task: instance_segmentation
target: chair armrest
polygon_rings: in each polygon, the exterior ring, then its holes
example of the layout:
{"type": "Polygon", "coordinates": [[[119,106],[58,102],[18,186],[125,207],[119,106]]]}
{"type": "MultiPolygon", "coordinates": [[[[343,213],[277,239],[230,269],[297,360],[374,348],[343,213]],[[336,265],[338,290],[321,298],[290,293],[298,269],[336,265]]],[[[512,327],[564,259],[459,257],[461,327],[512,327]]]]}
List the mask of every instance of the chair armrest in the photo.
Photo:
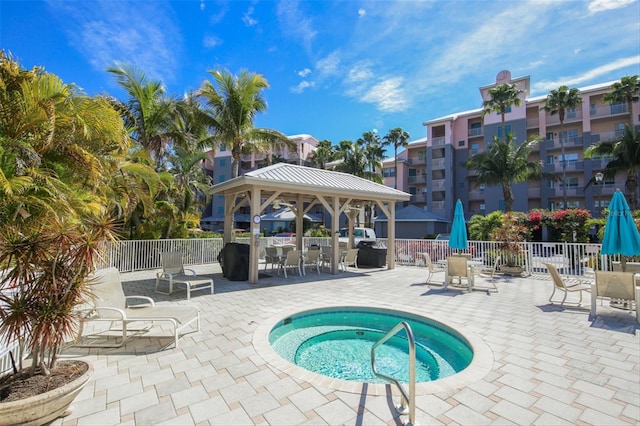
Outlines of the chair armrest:
{"type": "Polygon", "coordinates": [[[191,269],[184,269],[185,276],[186,275],[195,275],[193,276],[197,275],[195,270],[191,269]]]}
{"type": "Polygon", "coordinates": [[[153,299],[149,297],[145,296],[126,296],[125,299],[127,303],[127,307],[130,308],[142,307],[155,306],[155,303],[153,299]],[[132,300],[136,300],[135,299],[141,300],[147,303],[141,303],[133,305],[129,305],[128,301],[132,300]]]}
{"type": "Polygon", "coordinates": [[[120,320],[126,319],[126,314],[122,309],[109,307],[93,307],[93,308],[81,310],[77,312],[81,315],[82,319],[87,319],[91,320],[94,315],[103,316],[99,313],[103,312],[108,313],[116,313],[120,320]]]}

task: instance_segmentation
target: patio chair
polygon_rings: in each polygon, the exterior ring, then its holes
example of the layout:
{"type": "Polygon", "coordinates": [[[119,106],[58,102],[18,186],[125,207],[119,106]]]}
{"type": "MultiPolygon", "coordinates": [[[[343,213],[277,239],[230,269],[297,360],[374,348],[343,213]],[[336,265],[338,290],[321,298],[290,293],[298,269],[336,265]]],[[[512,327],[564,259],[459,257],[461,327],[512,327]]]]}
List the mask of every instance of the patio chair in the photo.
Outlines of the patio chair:
{"type": "Polygon", "coordinates": [[[428,253],[423,253],[423,256],[425,261],[425,265],[428,271],[428,275],[426,280],[426,284],[429,284],[432,276],[437,273],[445,273],[445,269],[443,267],[434,265],[431,260],[430,254],[428,253]]]}
{"type": "Polygon", "coordinates": [[[287,269],[291,268],[295,270],[296,268],[300,276],[304,275],[303,274],[300,266],[301,258],[300,251],[296,249],[287,252],[286,257],[282,264],[282,268],[284,272],[285,278],[287,278],[287,269]]]}
{"type": "Polygon", "coordinates": [[[640,287],[636,285],[635,274],[631,272],[625,272],[595,271],[595,283],[591,288],[591,305],[590,316],[595,319],[596,313],[597,298],[609,298],[613,300],[621,300],[630,305],[631,309],[635,303],[636,318],[636,322],[640,323],[640,287]]]}
{"type": "Polygon", "coordinates": [[[268,265],[271,265],[271,271],[273,271],[275,267],[280,268],[281,261],[281,257],[278,251],[278,247],[271,246],[265,248],[265,272],[268,265]]]}
{"type": "Polygon", "coordinates": [[[304,256],[303,261],[303,265],[302,267],[304,272],[309,267],[314,267],[319,275],[320,272],[320,261],[321,263],[320,254],[320,249],[316,248],[312,249],[310,248],[304,256]]]}
{"type": "Polygon", "coordinates": [[[331,263],[332,251],[332,247],[330,246],[321,246],[320,249],[321,267],[325,267],[326,264],[330,267],[331,263]]]}
{"type": "Polygon", "coordinates": [[[193,291],[209,289],[211,294],[215,293],[213,279],[196,275],[195,271],[184,268],[182,254],[179,252],[166,252],[160,254],[162,267],[162,271],[157,273],[156,280],[155,292],[162,294],[171,294],[174,289],[174,285],[186,287],[187,299],[190,299],[191,293],[193,291]],[[168,281],[168,292],[159,290],[160,281],[168,281]]]}
{"type": "Polygon", "coordinates": [[[98,271],[90,277],[90,283],[92,295],[91,307],[80,311],[80,319],[79,332],[76,340],[76,346],[114,348],[123,346],[130,336],[129,331],[138,333],[148,331],[155,322],[169,323],[172,328],[175,341],[175,347],[178,348],[179,333],[188,326],[195,325],[195,331],[200,331],[200,319],[199,310],[192,306],[158,305],[150,298],[145,296],[125,296],[121,282],[119,272],[114,266],[98,271]],[[110,344],[91,344],[81,345],[77,344],[78,340],[82,337],[85,323],[94,321],[110,322],[108,331],[121,331],[121,338],[110,344]],[[129,329],[129,324],[134,322],[147,323],[145,327],[138,329],[129,329]],[[129,302],[137,299],[143,303],[130,305],[129,302]]]}
{"type": "Polygon", "coordinates": [[[551,276],[553,283],[553,291],[549,299],[549,302],[554,303],[552,299],[556,291],[561,291],[565,293],[562,300],[559,305],[562,306],[566,300],[567,296],[570,292],[579,292],[580,296],[578,305],[580,306],[582,303],[582,291],[590,292],[592,286],[581,283],[567,283],[560,275],[557,269],[554,265],[546,263],[542,263],[546,268],[551,276]]]}
{"type": "Polygon", "coordinates": [[[467,257],[461,256],[449,256],[447,259],[447,266],[445,272],[445,276],[444,289],[447,289],[449,284],[453,284],[453,280],[456,276],[458,279],[458,284],[462,286],[462,279],[466,279],[467,283],[467,287],[470,292],[473,288],[474,282],[474,273],[471,267],[469,266],[467,257]]]}
{"type": "Polygon", "coordinates": [[[357,249],[348,249],[345,254],[341,261],[341,266],[344,272],[346,272],[347,271],[349,266],[353,266],[357,271],[358,269],[357,260],[359,249],[355,248],[357,249]]]}

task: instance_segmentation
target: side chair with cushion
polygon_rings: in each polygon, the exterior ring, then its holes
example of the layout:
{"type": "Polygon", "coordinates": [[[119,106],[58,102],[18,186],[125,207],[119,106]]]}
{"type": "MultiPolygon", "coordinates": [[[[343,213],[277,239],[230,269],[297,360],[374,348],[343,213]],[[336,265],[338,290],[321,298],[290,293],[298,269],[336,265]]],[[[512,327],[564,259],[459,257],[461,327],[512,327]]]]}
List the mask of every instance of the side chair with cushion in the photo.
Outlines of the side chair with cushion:
{"type": "Polygon", "coordinates": [[[349,266],[353,266],[356,270],[358,269],[357,260],[359,249],[355,248],[357,249],[348,249],[345,254],[341,261],[341,265],[344,272],[346,272],[347,271],[349,266]]]}
{"type": "Polygon", "coordinates": [[[423,253],[423,256],[425,261],[425,265],[427,269],[428,273],[427,279],[426,280],[426,284],[429,284],[432,276],[437,273],[446,273],[445,269],[439,266],[434,265],[432,261],[429,253],[423,253]]]}
{"type": "Polygon", "coordinates": [[[640,323],[640,287],[636,285],[635,276],[634,272],[625,272],[595,271],[595,283],[591,288],[591,307],[590,314],[592,318],[595,318],[596,312],[596,298],[609,298],[613,300],[622,300],[631,305],[635,304],[636,322],[640,323]]]}
{"type": "Polygon", "coordinates": [[[307,250],[303,260],[303,270],[306,270],[307,267],[315,268],[317,273],[320,274],[320,261],[321,263],[320,254],[320,248],[312,249],[307,250]]]}
{"type": "MultiPolygon", "coordinates": [[[[79,332],[76,342],[83,336],[85,323],[95,321],[110,322],[108,331],[121,331],[121,338],[110,344],[97,344],[77,345],[87,347],[101,347],[110,348],[123,346],[133,331],[137,333],[148,331],[155,322],[170,323],[175,341],[175,347],[178,348],[179,333],[184,329],[191,326],[195,326],[195,331],[200,331],[200,317],[199,310],[194,306],[158,305],[150,298],[145,296],[125,296],[120,279],[119,271],[112,267],[98,271],[89,278],[92,296],[91,306],[80,311],[80,321],[79,332]],[[147,324],[145,328],[133,330],[128,325],[134,322],[147,324]],[[143,303],[132,305],[128,302],[136,300],[143,303]]],[[[86,337],[106,337],[101,335],[87,335],[86,337]]]]}
{"type": "Polygon", "coordinates": [[[182,254],[179,252],[166,252],[160,254],[162,267],[162,271],[157,273],[155,291],[162,294],[171,294],[174,290],[174,285],[185,288],[189,300],[192,291],[203,290],[209,290],[212,295],[214,292],[214,284],[212,279],[205,277],[196,275],[195,271],[184,268],[182,254]],[[160,281],[168,281],[168,292],[159,290],[160,281]]]}
{"type": "Polygon", "coordinates": [[[562,279],[557,269],[553,264],[543,263],[551,276],[553,283],[553,291],[549,299],[549,302],[553,303],[553,297],[556,291],[562,291],[564,295],[560,305],[561,307],[565,302],[567,297],[570,292],[578,292],[580,296],[578,305],[582,305],[582,292],[590,292],[592,286],[581,283],[569,283],[562,279]]]}
{"type": "Polygon", "coordinates": [[[455,277],[459,278],[459,283],[461,286],[463,277],[467,282],[467,287],[470,292],[473,288],[474,284],[474,274],[472,270],[469,266],[467,257],[463,256],[449,256],[447,259],[447,266],[445,272],[445,277],[444,288],[447,289],[449,284],[452,284],[455,277]]]}
{"type": "Polygon", "coordinates": [[[287,278],[287,271],[289,268],[296,269],[301,277],[303,275],[300,264],[301,259],[300,250],[294,249],[288,251],[282,265],[282,268],[284,272],[285,278],[287,278]]]}

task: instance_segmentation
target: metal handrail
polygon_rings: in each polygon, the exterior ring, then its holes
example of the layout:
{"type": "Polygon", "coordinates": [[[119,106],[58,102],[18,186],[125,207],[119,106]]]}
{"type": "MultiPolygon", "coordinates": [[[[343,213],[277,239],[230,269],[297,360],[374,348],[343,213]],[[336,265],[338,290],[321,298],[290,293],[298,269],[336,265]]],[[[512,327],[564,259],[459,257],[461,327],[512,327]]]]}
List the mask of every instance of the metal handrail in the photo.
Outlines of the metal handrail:
{"type": "Polygon", "coordinates": [[[409,420],[408,425],[415,425],[415,384],[416,380],[415,363],[415,339],[410,325],[407,322],[403,321],[398,324],[390,331],[373,345],[371,349],[371,364],[373,372],[376,376],[396,384],[400,391],[402,396],[401,401],[401,405],[395,409],[401,414],[409,414],[409,420]],[[375,365],[375,349],[384,343],[400,331],[401,329],[405,330],[409,347],[409,395],[398,380],[377,371],[375,365]],[[407,403],[409,406],[407,411],[407,403]]]}

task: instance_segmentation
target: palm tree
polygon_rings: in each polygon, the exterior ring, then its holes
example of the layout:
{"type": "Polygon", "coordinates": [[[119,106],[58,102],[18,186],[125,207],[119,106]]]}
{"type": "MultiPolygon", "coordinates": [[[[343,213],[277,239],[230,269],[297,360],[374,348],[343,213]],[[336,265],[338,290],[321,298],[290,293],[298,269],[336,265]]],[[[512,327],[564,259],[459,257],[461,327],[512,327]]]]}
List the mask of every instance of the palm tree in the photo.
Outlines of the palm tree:
{"type": "Polygon", "coordinates": [[[384,140],[388,145],[392,145],[394,148],[394,168],[395,182],[394,187],[397,188],[398,187],[397,182],[398,173],[397,172],[397,151],[399,147],[406,148],[408,145],[408,141],[410,137],[409,133],[405,131],[398,127],[390,130],[388,134],[384,136],[384,140]]]}
{"type": "Polygon", "coordinates": [[[613,84],[610,88],[612,91],[604,95],[603,100],[610,103],[621,103],[626,102],[629,115],[629,126],[633,131],[633,118],[632,103],[638,101],[640,94],[640,80],[638,75],[622,77],[620,81],[613,84]]]}
{"type": "Polygon", "coordinates": [[[505,212],[511,212],[514,199],[511,184],[524,182],[542,177],[542,163],[538,161],[529,161],[528,158],[535,145],[540,142],[540,138],[534,138],[517,145],[513,134],[509,133],[504,141],[496,136],[486,150],[469,158],[464,165],[476,173],[467,177],[470,182],[477,184],[501,185],[505,202],[505,212]]]}
{"type": "Polygon", "coordinates": [[[335,154],[335,150],[333,149],[331,141],[327,140],[323,140],[318,142],[316,148],[313,152],[310,159],[311,164],[321,169],[324,169],[326,163],[334,160],[335,154]]]}
{"type": "Polygon", "coordinates": [[[243,153],[258,152],[265,152],[265,144],[270,145],[280,144],[288,147],[295,148],[295,144],[279,131],[265,128],[254,128],[254,118],[258,113],[266,111],[267,107],[262,91],[269,87],[267,80],[261,75],[241,70],[240,76],[235,76],[228,72],[217,70],[209,70],[215,84],[208,80],[204,81],[199,91],[199,95],[205,101],[210,126],[214,133],[214,138],[218,144],[225,144],[230,147],[233,160],[232,178],[238,177],[240,163],[243,153]]]}
{"type": "Polygon", "coordinates": [[[501,116],[503,142],[506,141],[507,137],[505,117],[508,109],[512,106],[520,106],[522,101],[521,95],[524,91],[517,88],[516,84],[505,83],[489,90],[490,99],[484,101],[482,105],[483,109],[483,117],[490,113],[499,113],[501,116]]]}
{"type": "Polygon", "coordinates": [[[611,158],[603,172],[606,177],[613,178],[619,172],[626,172],[625,188],[629,197],[629,203],[632,209],[636,209],[638,205],[638,173],[640,170],[640,131],[634,131],[630,126],[625,126],[625,133],[620,137],[611,141],[604,141],[593,144],[585,150],[584,158],[603,157],[607,157],[611,158]]]}
{"type": "Polygon", "coordinates": [[[173,100],[166,97],[163,85],[161,81],[148,80],[143,72],[131,66],[123,65],[121,66],[108,68],[107,71],[115,75],[118,83],[129,95],[129,99],[126,104],[116,100],[113,101],[121,109],[127,127],[130,131],[133,139],[142,147],[150,152],[156,164],[157,169],[163,168],[168,147],[173,139],[169,126],[174,115],[176,106],[173,100]]]}
{"type": "Polygon", "coordinates": [[[570,89],[566,86],[562,85],[558,90],[552,90],[546,99],[544,109],[550,111],[551,115],[558,113],[560,122],[560,138],[562,154],[563,188],[563,194],[564,208],[567,208],[567,188],[566,169],[565,146],[566,135],[564,133],[564,123],[566,110],[576,108],[582,101],[579,90],[574,88],[570,89]]]}

